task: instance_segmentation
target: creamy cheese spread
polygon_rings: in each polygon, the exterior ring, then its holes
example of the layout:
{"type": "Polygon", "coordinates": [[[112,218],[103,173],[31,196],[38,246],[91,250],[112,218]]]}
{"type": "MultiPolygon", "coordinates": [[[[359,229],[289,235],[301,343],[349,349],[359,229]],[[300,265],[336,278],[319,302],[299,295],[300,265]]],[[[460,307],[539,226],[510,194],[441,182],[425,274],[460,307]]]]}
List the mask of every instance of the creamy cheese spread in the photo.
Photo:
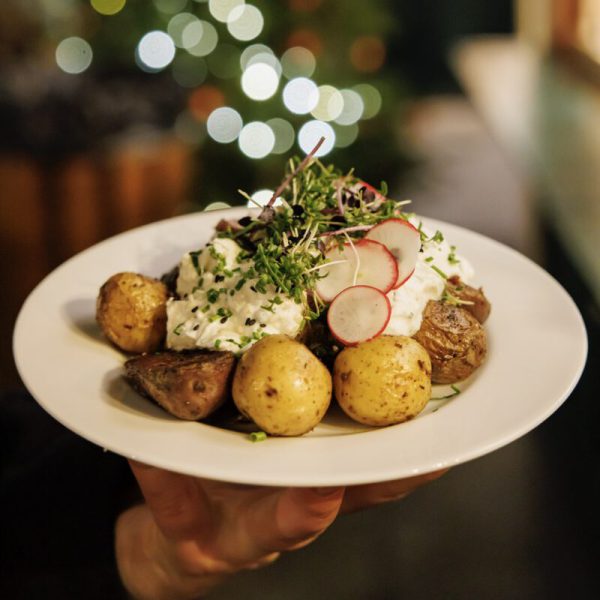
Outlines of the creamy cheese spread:
{"type": "Polygon", "coordinates": [[[174,350],[204,348],[230,350],[236,352],[244,351],[260,338],[272,334],[284,334],[294,337],[299,333],[302,324],[304,307],[283,294],[278,294],[272,285],[261,286],[252,272],[253,261],[241,257],[242,248],[234,241],[224,238],[215,238],[202,251],[186,253],[181,259],[177,287],[178,299],[169,300],[167,306],[167,347],[174,350]]]}
{"type": "Polygon", "coordinates": [[[422,229],[429,239],[422,244],[422,250],[419,255],[414,272],[407,282],[399,288],[388,293],[392,309],[390,320],[383,334],[412,336],[418,331],[421,325],[423,312],[428,300],[441,300],[445,287],[445,277],[459,276],[462,281],[467,284],[472,280],[474,273],[472,266],[465,258],[456,254],[455,248],[448,243],[440,232],[432,232],[422,229]]]}

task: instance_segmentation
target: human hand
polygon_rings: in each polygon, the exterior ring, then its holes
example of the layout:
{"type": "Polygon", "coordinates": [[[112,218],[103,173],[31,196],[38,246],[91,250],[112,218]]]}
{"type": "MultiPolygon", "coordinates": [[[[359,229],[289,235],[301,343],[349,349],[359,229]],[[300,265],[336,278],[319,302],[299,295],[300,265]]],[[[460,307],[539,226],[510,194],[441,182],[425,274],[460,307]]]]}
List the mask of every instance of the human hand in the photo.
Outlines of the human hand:
{"type": "Polygon", "coordinates": [[[277,488],[231,484],[191,477],[129,461],[147,503],[129,509],[119,517],[116,527],[116,555],[122,581],[130,593],[139,600],[190,599],[200,596],[228,575],[240,570],[256,568],[273,562],[281,552],[297,549],[311,542],[330,526],[338,514],[352,511],[403,497],[425,483],[441,475],[442,471],[391,482],[348,487],[320,488],[277,488]]]}

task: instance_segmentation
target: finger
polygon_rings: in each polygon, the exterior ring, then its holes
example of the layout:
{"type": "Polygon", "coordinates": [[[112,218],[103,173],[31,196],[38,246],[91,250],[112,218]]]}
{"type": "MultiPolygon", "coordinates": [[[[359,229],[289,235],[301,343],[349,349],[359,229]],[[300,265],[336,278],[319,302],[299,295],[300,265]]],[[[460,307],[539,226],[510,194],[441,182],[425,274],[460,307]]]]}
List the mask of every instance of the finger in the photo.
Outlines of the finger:
{"type": "Polygon", "coordinates": [[[248,512],[248,529],[258,549],[263,553],[278,552],[298,548],[310,542],[323,532],[335,519],[342,503],[344,488],[286,488],[277,494],[273,494],[252,505],[248,512]]]}
{"type": "Polygon", "coordinates": [[[438,478],[448,470],[446,469],[398,480],[373,484],[353,486],[347,488],[342,507],[341,512],[345,514],[365,508],[392,501],[401,499],[423,485],[438,478]]]}
{"type": "Polygon", "coordinates": [[[185,539],[208,534],[211,526],[211,516],[210,505],[200,485],[191,477],[175,473],[130,460],[130,466],[138,482],[147,504],[159,528],[166,537],[172,539],[185,539]]]}

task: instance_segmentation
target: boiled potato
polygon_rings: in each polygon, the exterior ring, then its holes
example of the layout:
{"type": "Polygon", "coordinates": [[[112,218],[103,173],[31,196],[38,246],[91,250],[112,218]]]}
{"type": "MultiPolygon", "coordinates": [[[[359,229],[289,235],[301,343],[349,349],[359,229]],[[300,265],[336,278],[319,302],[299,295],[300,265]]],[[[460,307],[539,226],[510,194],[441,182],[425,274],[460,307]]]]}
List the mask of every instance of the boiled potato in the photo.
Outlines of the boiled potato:
{"type": "Polygon", "coordinates": [[[166,306],[168,291],[164,284],[154,279],[134,273],[125,272],[113,275],[101,287],[96,306],[96,319],[107,338],[122,350],[134,353],[154,352],[159,348],[165,336],[167,319],[166,306]]]}
{"type": "Polygon", "coordinates": [[[334,387],[336,399],[346,414],[356,421],[369,425],[382,426],[399,423],[413,418],[424,408],[431,396],[431,362],[429,356],[423,347],[413,339],[403,336],[388,336],[384,335],[352,347],[347,347],[337,356],[334,366],[334,387]]]}
{"type": "Polygon", "coordinates": [[[234,401],[240,412],[251,419],[260,428],[271,435],[288,436],[298,436],[312,430],[322,419],[330,403],[332,392],[332,382],[330,373],[320,361],[302,344],[284,335],[271,335],[259,340],[243,355],[238,364],[233,382],[232,392],[234,401]]]}

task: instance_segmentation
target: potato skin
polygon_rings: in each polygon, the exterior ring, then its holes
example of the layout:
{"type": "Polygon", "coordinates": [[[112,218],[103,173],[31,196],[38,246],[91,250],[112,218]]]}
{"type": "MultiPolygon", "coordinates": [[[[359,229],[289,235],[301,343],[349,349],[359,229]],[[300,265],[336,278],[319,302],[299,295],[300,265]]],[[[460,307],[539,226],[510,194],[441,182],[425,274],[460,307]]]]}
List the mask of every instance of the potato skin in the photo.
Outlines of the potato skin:
{"type": "Polygon", "coordinates": [[[383,335],[353,347],[347,347],[337,356],[334,366],[334,390],[337,401],[347,415],[358,422],[373,426],[384,426],[403,422],[411,419],[421,412],[431,397],[431,362],[428,354],[421,345],[409,337],[383,335]]]}
{"type": "Polygon", "coordinates": [[[299,436],[311,430],[321,421],[330,403],[332,392],[332,382],[330,373],[326,368],[303,344],[284,335],[272,335],[259,340],[241,357],[234,376],[232,391],[235,404],[240,412],[251,419],[266,433],[279,436],[299,436]]]}
{"type": "Polygon", "coordinates": [[[431,357],[432,367],[432,382],[437,383],[452,383],[466,379],[481,365],[487,355],[487,339],[485,330],[474,316],[465,309],[439,301],[429,301],[424,311],[421,327],[414,337],[427,351],[431,357]]]}
{"type": "Polygon", "coordinates": [[[166,324],[167,320],[166,305],[168,294],[166,286],[159,281],[136,273],[125,272],[112,275],[101,287],[96,305],[96,318],[106,337],[119,348],[127,352],[136,353],[154,352],[159,348],[166,334],[166,324]]]}

